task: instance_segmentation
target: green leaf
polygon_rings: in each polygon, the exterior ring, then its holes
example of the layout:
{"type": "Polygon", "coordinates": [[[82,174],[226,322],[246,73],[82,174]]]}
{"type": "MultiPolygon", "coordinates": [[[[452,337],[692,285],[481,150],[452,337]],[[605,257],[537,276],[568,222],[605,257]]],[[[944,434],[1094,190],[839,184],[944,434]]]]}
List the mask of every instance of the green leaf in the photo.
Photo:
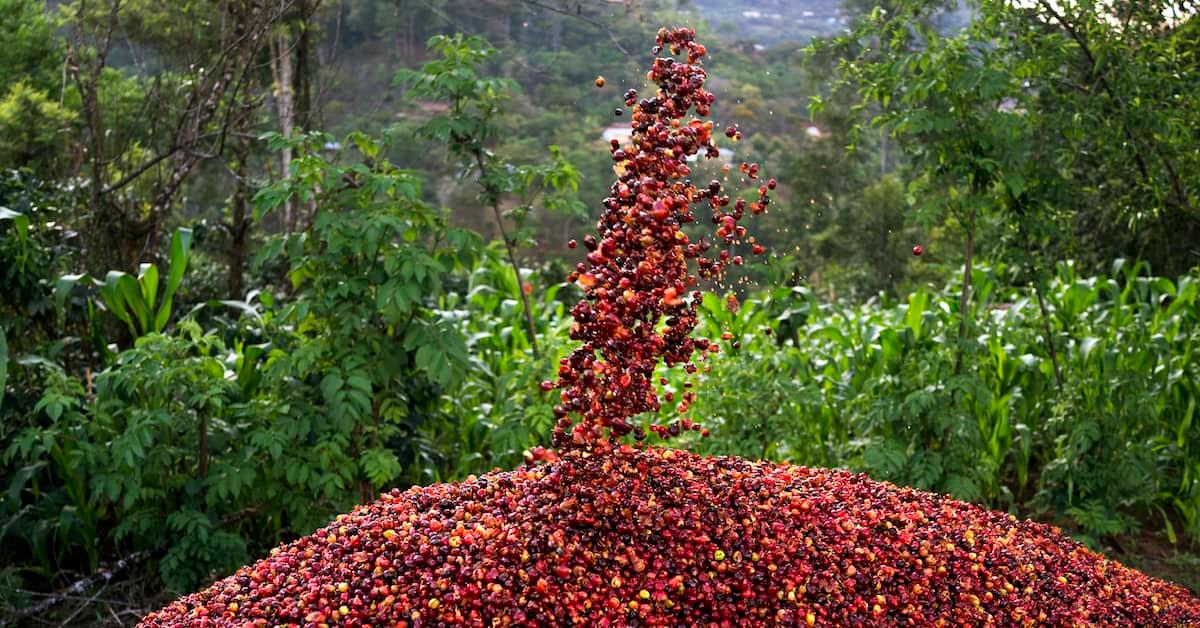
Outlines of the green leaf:
{"type": "Polygon", "coordinates": [[[1176,545],[1178,541],[1177,534],[1171,521],[1165,510],[1160,507],[1156,507],[1162,517],[1166,533],[1169,541],[1172,545],[1176,545]]]}
{"type": "Polygon", "coordinates": [[[918,451],[909,462],[909,478],[914,486],[928,491],[939,482],[943,476],[943,468],[940,456],[932,452],[918,451]]]}
{"type": "Polygon", "coordinates": [[[879,340],[884,359],[889,360],[893,359],[901,354],[901,344],[898,334],[892,329],[884,329],[879,334],[879,340]]]}
{"type": "Polygon", "coordinates": [[[137,335],[138,331],[135,327],[132,311],[126,301],[125,296],[119,286],[121,277],[126,276],[122,271],[110,271],[106,276],[105,281],[101,288],[101,295],[105,305],[117,318],[128,325],[133,333],[137,335]]]}
{"type": "Polygon", "coordinates": [[[1176,296],[1177,292],[1175,284],[1168,278],[1164,277],[1159,277],[1154,280],[1153,283],[1155,290],[1162,294],[1168,295],[1173,297],[1176,296]]]}
{"type": "Polygon", "coordinates": [[[974,481],[965,475],[955,474],[951,474],[945,478],[943,485],[944,489],[954,498],[966,501],[973,501],[979,499],[982,495],[974,481]]]}
{"type": "Polygon", "coordinates": [[[14,227],[17,233],[18,238],[23,242],[27,238],[29,223],[29,218],[23,214],[14,211],[4,207],[0,206],[0,221],[9,220],[13,221],[14,227]]]}
{"type": "Polygon", "coordinates": [[[378,488],[383,486],[401,475],[403,468],[396,456],[391,450],[380,448],[365,450],[360,457],[360,465],[363,471],[370,481],[378,488]]]}
{"type": "Polygon", "coordinates": [[[1080,344],[1080,353],[1085,362],[1095,348],[1098,345],[1102,342],[1100,338],[1092,337],[1085,337],[1080,344]]]}
{"type": "Polygon", "coordinates": [[[344,381],[338,372],[331,372],[323,378],[320,384],[320,389],[324,398],[327,403],[334,403],[337,398],[337,393],[343,388],[344,381]]]}
{"type": "Polygon", "coordinates": [[[910,294],[908,301],[908,307],[905,313],[905,323],[908,328],[912,330],[914,337],[920,338],[923,319],[923,315],[929,303],[929,294],[921,289],[910,294]]]}
{"type": "MultiPolygon", "coordinates": [[[[1184,448],[1186,444],[1188,432],[1192,424],[1196,408],[1196,397],[1189,397],[1187,408],[1181,421],[1177,429],[1177,440],[1179,447],[1184,448]]],[[[2,390],[0,390],[0,399],[2,399],[2,390]]]]}
{"type": "Polygon", "coordinates": [[[869,469],[876,471],[882,475],[884,479],[893,478],[904,468],[907,458],[904,445],[896,441],[888,440],[881,443],[875,443],[867,446],[863,454],[863,460],[869,469]]]}
{"type": "Polygon", "coordinates": [[[35,476],[40,470],[46,466],[46,462],[42,461],[27,465],[21,468],[14,473],[7,489],[7,494],[10,500],[15,501],[19,499],[21,494],[29,480],[35,476]]]}
{"type": "Polygon", "coordinates": [[[161,305],[155,316],[153,330],[160,332],[165,328],[171,313],[173,297],[182,281],[188,262],[193,233],[190,229],[182,228],[173,233],[170,252],[170,260],[167,283],[163,296],[161,305]]]}
{"type": "Polygon", "coordinates": [[[54,291],[55,304],[57,309],[62,312],[64,308],[66,300],[72,290],[78,282],[83,281],[91,284],[92,278],[83,272],[82,274],[70,274],[61,276],[56,283],[54,291]]]}
{"type": "Polygon", "coordinates": [[[374,159],[378,156],[380,149],[379,143],[365,133],[359,132],[354,132],[349,134],[347,139],[354,143],[357,149],[364,155],[369,158],[374,159]]]}
{"type": "Polygon", "coordinates": [[[1011,194],[1015,198],[1020,198],[1027,188],[1026,180],[1021,175],[1013,173],[1004,180],[1011,194]]]}
{"type": "Polygon", "coordinates": [[[153,264],[148,263],[140,265],[139,276],[138,277],[145,306],[149,311],[153,311],[157,297],[159,278],[157,267],[153,264]]]}
{"type": "Polygon", "coordinates": [[[142,289],[135,278],[125,273],[119,273],[116,280],[116,287],[125,304],[136,320],[139,333],[143,334],[149,331],[149,311],[142,296],[142,289]]]}

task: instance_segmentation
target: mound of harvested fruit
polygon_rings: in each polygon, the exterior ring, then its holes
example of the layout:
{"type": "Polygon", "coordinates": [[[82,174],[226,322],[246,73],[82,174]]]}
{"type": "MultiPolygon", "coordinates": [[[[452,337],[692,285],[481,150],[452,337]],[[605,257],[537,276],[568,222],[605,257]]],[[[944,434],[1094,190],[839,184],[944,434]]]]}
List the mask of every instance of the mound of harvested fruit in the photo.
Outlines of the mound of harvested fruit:
{"type": "Polygon", "coordinates": [[[204,590],[147,617],[144,625],[569,625],[699,625],[703,624],[928,625],[943,622],[958,625],[1194,625],[1200,621],[1200,600],[1178,587],[1145,576],[1094,553],[1051,528],[933,494],[876,482],[852,473],[725,458],[708,458],[673,450],[622,446],[604,452],[569,451],[556,462],[403,492],[395,490],[204,590]]]}

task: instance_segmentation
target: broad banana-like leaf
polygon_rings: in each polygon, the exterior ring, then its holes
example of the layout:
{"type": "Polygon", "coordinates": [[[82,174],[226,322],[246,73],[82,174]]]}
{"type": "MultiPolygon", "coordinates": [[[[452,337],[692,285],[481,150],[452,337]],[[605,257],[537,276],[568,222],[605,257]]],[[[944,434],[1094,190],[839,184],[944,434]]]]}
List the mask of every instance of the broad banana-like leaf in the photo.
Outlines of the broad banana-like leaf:
{"type": "Polygon", "coordinates": [[[144,303],[148,312],[153,312],[156,304],[159,280],[159,274],[156,265],[147,263],[141,265],[138,278],[144,303]]]}
{"type": "Polygon", "coordinates": [[[172,237],[169,270],[161,304],[155,316],[153,330],[162,331],[169,320],[171,312],[173,297],[181,282],[187,266],[193,234],[190,229],[178,229],[172,237]]]}

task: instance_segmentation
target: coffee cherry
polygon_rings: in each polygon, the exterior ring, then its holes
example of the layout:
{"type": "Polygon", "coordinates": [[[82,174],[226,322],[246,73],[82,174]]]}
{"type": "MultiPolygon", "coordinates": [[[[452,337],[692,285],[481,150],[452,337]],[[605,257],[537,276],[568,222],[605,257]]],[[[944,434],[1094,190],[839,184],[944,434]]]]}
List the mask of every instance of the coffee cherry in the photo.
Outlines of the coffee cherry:
{"type": "Polygon", "coordinates": [[[574,239],[572,239],[567,242],[567,247],[570,249],[575,249],[577,246],[577,241],[574,239]]]}
{"type": "MultiPolygon", "coordinates": [[[[684,61],[669,57],[655,59],[646,77],[660,88],[653,96],[639,100],[636,89],[624,92],[625,105],[635,108],[630,142],[610,141],[612,159],[618,164],[619,177],[611,186],[597,225],[599,234],[582,240],[589,253],[567,277],[584,289],[585,299],[572,309],[571,338],[582,343],[561,365],[556,388],[561,390],[561,412],[555,411],[554,443],[561,448],[596,448],[629,432],[640,438],[644,433],[629,422],[637,414],[660,411],[662,403],[646,370],[660,362],[682,365],[690,374],[697,371],[692,359],[721,348],[690,337],[699,319],[696,309],[702,294],[692,290],[700,278],[719,281],[727,263],[742,264],[742,258],[724,253],[718,262],[701,257],[712,244],[705,239],[693,242],[681,227],[697,218],[691,206],[708,204],[715,212],[716,235],[730,245],[747,234],[742,221],[747,201],[736,198],[732,214],[722,211],[732,200],[720,194],[723,183],[714,180],[701,189],[690,179],[689,157],[718,157],[712,121],[687,117],[690,110],[705,117],[715,99],[704,87],[707,75],[699,60],[708,54],[691,29],[663,30],[657,35],[656,44],[674,55],[685,55],[684,61]]],[[[674,435],[672,429],[651,425],[649,430],[663,438],[674,435]]],[[[676,412],[686,412],[694,398],[693,392],[676,406],[676,412]]],[[[755,206],[766,206],[768,189],[761,188],[755,206]]],[[[744,164],[744,171],[756,178],[759,165],[744,164]]],[[[725,133],[736,140],[741,135],[733,125],[725,133]]]]}
{"type": "Polygon", "coordinates": [[[918,244],[913,247],[912,252],[913,256],[919,256],[923,254],[924,250],[922,246],[918,244]]]}
{"type": "Polygon", "coordinates": [[[602,76],[597,76],[594,81],[594,83],[597,88],[601,88],[605,86],[606,82],[605,78],[602,76]]]}

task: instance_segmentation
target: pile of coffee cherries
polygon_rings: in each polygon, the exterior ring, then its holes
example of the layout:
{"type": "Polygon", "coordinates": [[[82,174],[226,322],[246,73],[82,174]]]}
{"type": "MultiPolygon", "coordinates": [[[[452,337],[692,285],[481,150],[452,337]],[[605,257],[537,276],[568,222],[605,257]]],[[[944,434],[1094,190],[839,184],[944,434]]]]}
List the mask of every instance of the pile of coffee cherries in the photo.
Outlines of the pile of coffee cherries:
{"type": "MultiPolygon", "coordinates": [[[[555,444],[560,448],[583,447],[633,432],[640,439],[645,432],[629,423],[632,416],[662,409],[655,385],[655,368],[661,363],[697,371],[693,356],[719,350],[717,343],[690,337],[697,322],[698,280],[719,278],[726,264],[744,262],[726,247],[747,242],[755,255],[765,250],[739,223],[745,215],[763,212],[770,203],[769,191],[777,184],[772,180],[759,184],[755,201],[729,197],[718,179],[700,187],[692,181],[689,157],[718,158],[713,122],[690,116],[692,109],[699,117],[708,116],[715,97],[704,89],[706,74],[700,63],[707,49],[696,41],[694,29],[659,30],[654,53],[670,53],[655,59],[646,79],[658,86],[654,96],[641,99],[634,88],[624,94],[624,104],[631,109],[631,139],[626,145],[612,139],[610,150],[618,178],[612,185],[597,227],[598,235],[584,238],[586,257],[567,278],[581,287],[586,297],[571,310],[574,321],[569,336],[582,344],[561,362],[557,382],[543,382],[543,390],[560,390],[561,403],[556,408],[555,444]],[[706,257],[713,244],[703,237],[693,242],[683,229],[705,205],[723,251],[706,257]]],[[[650,428],[662,437],[702,428],[686,418],[650,428]]],[[[759,180],[759,165],[742,163],[739,170],[744,182],[759,180]]],[[[675,409],[683,415],[696,395],[689,389],[682,394],[675,409]]],[[[725,135],[738,140],[742,133],[730,125],[725,135]]]]}
{"type": "Polygon", "coordinates": [[[1180,626],[1200,623],[1200,601],[1182,588],[1146,576],[1096,554],[1051,528],[926,492],[901,488],[851,473],[623,445],[600,445],[596,450],[567,450],[557,461],[469,478],[464,482],[393,491],[201,591],[144,618],[144,626],[345,626],[756,625],[849,626],[861,625],[1180,626]]]}

